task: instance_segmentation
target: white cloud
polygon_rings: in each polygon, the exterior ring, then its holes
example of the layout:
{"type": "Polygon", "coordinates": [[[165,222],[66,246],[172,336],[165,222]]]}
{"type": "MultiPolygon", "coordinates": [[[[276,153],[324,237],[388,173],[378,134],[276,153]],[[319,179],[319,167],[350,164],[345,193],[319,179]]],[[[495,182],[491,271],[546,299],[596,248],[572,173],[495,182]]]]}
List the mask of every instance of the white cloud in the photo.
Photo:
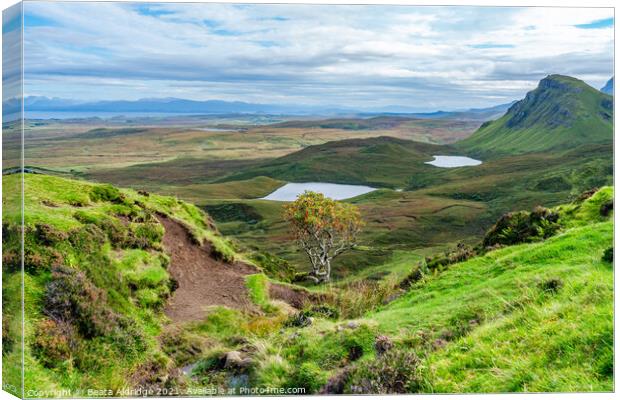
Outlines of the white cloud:
{"type": "Polygon", "coordinates": [[[422,109],[428,107],[428,99],[433,97],[433,106],[444,108],[480,107],[518,98],[549,73],[571,74],[599,87],[613,74],[613,29],[580,29],[574,26],[614,16],[612,9],[448,7],[256,5],[168,3],[152,4],[27,2],[27,15],[52,23],[39,23],[26,29],[26,89],[29,94],[90,99],[129,99],[172,96],[199,99],[213,98],[262,102],[294,102],[308,104],[345,104],[353,106],[404,104],[422,109]]]}

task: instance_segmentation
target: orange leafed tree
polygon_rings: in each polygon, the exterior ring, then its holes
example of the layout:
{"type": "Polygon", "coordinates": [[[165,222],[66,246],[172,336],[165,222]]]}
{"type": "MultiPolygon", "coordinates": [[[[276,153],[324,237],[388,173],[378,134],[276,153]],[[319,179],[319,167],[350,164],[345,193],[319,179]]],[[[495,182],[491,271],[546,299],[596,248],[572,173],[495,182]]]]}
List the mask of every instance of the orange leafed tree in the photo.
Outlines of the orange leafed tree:
{"type": "Polygon", "coordinates": [[[335,201],[319,193],[306,191],[293,202],[285,207],[285,217],[291,224],[294,236],[302,249],[309,258],[312,268],[310,275],[317,283],[330,281],[332,259],[356,245],[357,236],[363,225],[359,210],[355,205],[335,201]]]}

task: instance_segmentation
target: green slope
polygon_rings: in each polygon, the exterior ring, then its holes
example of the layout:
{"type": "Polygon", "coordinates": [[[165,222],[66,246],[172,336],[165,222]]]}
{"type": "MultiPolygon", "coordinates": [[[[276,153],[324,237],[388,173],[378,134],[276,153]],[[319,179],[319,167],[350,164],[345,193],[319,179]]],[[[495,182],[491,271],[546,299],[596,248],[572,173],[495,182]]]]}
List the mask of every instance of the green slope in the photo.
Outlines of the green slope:
{"type": "Polygon", "coordinates": [[[226,181],[248,179],[259,176],[265,176],[281,180],[296,182],[318,181],[323,182],[359,184],[365,184],[373,186],[399,188],[408,184],[412,177],[417,174],[432,174],[438,169],[423,162],[433,161],[433,155],[443,155],[456,154],[452,147],[411,141],[387,137],[366,139],[350,139],[325,143],[321,145],[311,146],[289,155],[268,161],[259,166],[250,168],[225,178],[226,181]]]}
{"type": "Polygon", "coordinates": [[[610,217],[599,216],[599,207],[613,196],[611,188],[605,188],[581,205],[559,207],[562,224],[570,227],[559,235],[542,242],[506,247],[452,266],[448,270],[417,285],[404,296],[378,311],[367,315],[368,319],[377,322],[380,330],[400,339],[404,343],[418,343],[422,340],[437,340],[435,348],[428,353],[424,361],[427,382],[425,391],[444,392],[576,391],[609,391],[613,389],[613,270],[611,263],[602,261],[603,252],[613,244],[613,223],[610,217]]]}
{"type": "Polygon", "coordinates": [[[486,155],[517,154],[558,149],[568,149],[584,144],[602,143],[611,142],[613,137],[613,98],[593,88],[582,81],[571,77],[559,75],[551,75],[541,80],[537,88],[527,94],[525,98],[511,106],[504,116],[497,120],[485,123],[470,137],[456,144],[457,147],[473,155],[486,155]]]}
{"type": "MultiPolygon", "coordinates": [[[[197,242],[208,240],[222,258],[238,257],[228,241],[213,230],[206,215],[196,207],[172,197],[142,194],[133,191],[45,175],[25,174],[25,257],[24,262],[25,300],[25,391],[36,390],[102,388],[117,390],[138,385],[154,385],[159,378],[168,375],[175,364],[158,339],[168,321],[162,310],[175,285],[167,270],[169,259],[162,246],[163,228],[155,215],[166,215],[185,226],[197,242]]],[[[20,229],[19,193],[14,187],[19,187],[20,174],[3,176],[3,358],[4,362],[3,377],[10,382],[18,381],[21,352],[17,342],[20,336],[20,300],[21,278],[19,233],[20,229]]],[[[174,375],[159,383],[174,382],[174,375]]]]}

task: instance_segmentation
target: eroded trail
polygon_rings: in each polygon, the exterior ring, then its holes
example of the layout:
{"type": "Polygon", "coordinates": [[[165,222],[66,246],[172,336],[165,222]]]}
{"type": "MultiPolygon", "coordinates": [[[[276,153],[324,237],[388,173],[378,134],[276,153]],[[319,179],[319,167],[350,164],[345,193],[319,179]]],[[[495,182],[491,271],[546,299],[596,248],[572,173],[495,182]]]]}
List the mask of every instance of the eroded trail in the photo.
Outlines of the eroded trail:
{"type": "Polygon", "coordinates": [[[183,322],[194,321],[203,319],[209,306],[220,305],[238,309],[249,310],[255,308],[249,299],[245,283],[245,276],[259,271],[254,267],[240,262],[228,263],[217,260],[212,256],[211,245],[207,242],[201,246],[193,242],[189,233],[180,223],[159,214],[158,218],[165,228],[163,243],[166,252],[171,258],[168,270],[170,274],[178,283],[178,287],[169,301],[165,309],[166,315],[174,322],[183,322]]]}

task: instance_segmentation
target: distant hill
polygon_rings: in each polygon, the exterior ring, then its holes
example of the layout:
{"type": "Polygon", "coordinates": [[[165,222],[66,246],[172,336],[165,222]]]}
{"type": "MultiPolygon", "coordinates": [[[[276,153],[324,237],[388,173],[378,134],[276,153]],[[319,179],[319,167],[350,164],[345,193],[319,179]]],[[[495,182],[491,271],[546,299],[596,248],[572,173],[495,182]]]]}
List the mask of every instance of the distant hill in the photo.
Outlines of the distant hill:
{"type": "Polygon", "coordinates": [[[446,155],[455,154],[455,150],[448,146],[429,144],[387,137],[377,137],[366,139],[350,139],[330,142],[320,145],[310,146],[297,152],[266,162],[259,166],[250,168],[225,178],[226,181],[248,179],[259,176],[266,176],[276,179],[294,182],[310,182],[315,181],[354,184],[366,184],[371,186],[401,188],[406,186],[411,178],[417,174],[429,174],[438,169],[423,162],[434,160],[432,155],[446,155]]]}
{"type": "Polygon", "coordinates": [[[484,108],[474,108],[466,110],[450,111],[439,111],[427,113],[414,113],[410,116],[423,119],[440,119],[444,118],[459,119],[484,120],[490,120],[501,117],[516,101],[511,102],[484,108]]]}
{"type": "MultiPolygon", "coordinates": [[[[336,116],[363,118],[382,116],[386,118],[392,118],[396,117],[429,119],[446,118],[481,120],[487,120],[502,114],[512,103],[505,104],[484,108],[450,111],[440,111],[424,113],[416,113],[414,109],[401,106],[393,106],[374,108],[361,108],[329,105],[275,104],[252,103],[240,101],[208,100],[193,100],[174,98],[149,98],[134,100],[123,100],[84,102],[70,99],[50,98],[43,96],[29,96],[24,99],[24,106],[27,118],[29,112],[48,113],[95,113],[124,115],[124,113],[163,114],[193,114],[216,115],[256,114],[275,115],[318,116],[336,116]]],[[[21,102],[17,99],[12,98],[3,100],[3,112],[5,116],[18,113],[21,109],[21,102]]]]}
{"type": "Polygon", "coordinates": [[[603,87],[599,90],[602,92],[613,96],[614,86],[614,76],[607,81],[607,82],[604,87],[603,87]]]}
{"type": "Polygon", "coordinates": [[[130,100],[87,102],[78,102],[70,100],[32,96],[25,99],[24,103],[27,111],[66,112],[85,112],[124,113],[192,113],[215,114],[244,113],[251,114],[255,113],[272,114],[309,114],[322,112],[328,109],[332,112],[344,112],[351,111],[332,107],[316,107],[301,105],[260,104],[237,101],[209,100],[201,101],[173,98],[162,98],[130,100]]]}
{"type": "Polygon", "coordinates": [[[568,149],[582,144],[603,143],[613,141],[613,101],[611,97],[575,78],[559,75],[549,75],[541,81],[536,89],[528,93],[524,99],[511,106],[504,116],[494,121],[484,123],[472,136],[456,144],[457,147],[473,155],[508,154],[517,154],[555,149],[568,149]]]}

